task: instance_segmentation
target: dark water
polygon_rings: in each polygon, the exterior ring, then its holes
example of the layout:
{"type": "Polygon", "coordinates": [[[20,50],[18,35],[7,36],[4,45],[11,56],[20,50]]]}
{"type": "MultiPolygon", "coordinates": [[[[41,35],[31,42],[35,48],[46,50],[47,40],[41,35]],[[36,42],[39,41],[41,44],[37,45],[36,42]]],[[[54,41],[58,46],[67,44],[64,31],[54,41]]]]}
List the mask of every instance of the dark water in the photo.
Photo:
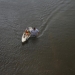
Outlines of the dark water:
{"type": "Polygon", "coordinates": [[[0,75],[75,75],[75,0],[0,0],[0,75]],[[26,44],[22,45],[21,41],[21,37],[23,32],[26,27],[30,27],[29,26],[33,27],[37,27],[40,31],[40,34],[38,38],[36,39],[29,39],[29,40],[26,44]]]}

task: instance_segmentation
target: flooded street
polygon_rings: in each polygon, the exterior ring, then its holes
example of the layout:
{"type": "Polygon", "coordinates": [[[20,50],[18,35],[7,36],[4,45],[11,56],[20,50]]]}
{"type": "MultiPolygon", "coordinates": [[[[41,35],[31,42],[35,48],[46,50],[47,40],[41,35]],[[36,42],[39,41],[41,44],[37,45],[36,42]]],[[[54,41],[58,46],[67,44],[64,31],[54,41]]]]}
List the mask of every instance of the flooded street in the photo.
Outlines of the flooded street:
{"type": "Polygon", "coordinates": [[[75,0],[0,0],[0,75],[75,75],[75,0]],[[28,42],[23,45],[22,46],[21,39],[22,35],[26,27],[35,27],[39,29],[40,33],[38,37],[39,38],[30,38],[28,41],[28,42]]]}

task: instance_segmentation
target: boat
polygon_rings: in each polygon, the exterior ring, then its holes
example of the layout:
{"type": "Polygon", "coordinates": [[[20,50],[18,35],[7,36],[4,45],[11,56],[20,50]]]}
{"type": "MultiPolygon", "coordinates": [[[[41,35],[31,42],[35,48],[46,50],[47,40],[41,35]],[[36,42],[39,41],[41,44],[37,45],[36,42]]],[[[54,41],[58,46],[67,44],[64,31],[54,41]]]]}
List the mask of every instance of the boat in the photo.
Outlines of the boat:
{"type": "MultiPolygon", "coordinates": [[[[31,36],[31,34],[27,35],[26,36],[25,32],[23,32],[22,39],[21,38],[22,43],[26,42],[31,36]]],[[[28,27],[28,31],[32,32],[31,31],[34,29],[32,27],[28,27]]]]}

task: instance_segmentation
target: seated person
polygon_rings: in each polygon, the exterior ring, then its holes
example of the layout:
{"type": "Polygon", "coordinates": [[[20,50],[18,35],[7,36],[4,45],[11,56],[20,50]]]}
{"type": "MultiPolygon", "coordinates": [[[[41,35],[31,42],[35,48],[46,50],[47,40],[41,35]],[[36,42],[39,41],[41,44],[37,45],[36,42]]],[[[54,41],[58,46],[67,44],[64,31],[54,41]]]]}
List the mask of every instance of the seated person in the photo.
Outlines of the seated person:
{"type": "Polygon", "coordinates": [[[30,32],[27,28],[24,33],[24,38],[26,34],[28,37],[30,34],[30,32]]]}
{"type": "Polygon", "coordinates": [[[30,35],[30,31],[26,29],[25,31],[25,35],[29,35],[28,36],[30,35]]]}

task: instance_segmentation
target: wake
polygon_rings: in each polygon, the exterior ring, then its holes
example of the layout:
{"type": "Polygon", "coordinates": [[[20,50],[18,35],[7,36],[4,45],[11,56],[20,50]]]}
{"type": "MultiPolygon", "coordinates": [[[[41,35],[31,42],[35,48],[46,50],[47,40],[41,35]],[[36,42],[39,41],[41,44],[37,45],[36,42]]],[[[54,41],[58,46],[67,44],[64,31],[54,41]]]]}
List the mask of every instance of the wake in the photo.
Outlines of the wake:
{"type": "Polygon", "coordinates": [[[42,36],[43,36],[44,33],[47,29],[49,25],[48,22],[49,24],[52,20],[57,14],[58,13],[62,10],[64,9],[68,9],[66,6],[70,4],[71,0],[66,0],[68,1],[63,0],[65,1],[60,1],[58,5],[54,7],[53,8],[52,13],[51,11],[48,17],[47,17],[45,21],[39,28],[40,33],[38,37],[38,38],[42,36]]]}

